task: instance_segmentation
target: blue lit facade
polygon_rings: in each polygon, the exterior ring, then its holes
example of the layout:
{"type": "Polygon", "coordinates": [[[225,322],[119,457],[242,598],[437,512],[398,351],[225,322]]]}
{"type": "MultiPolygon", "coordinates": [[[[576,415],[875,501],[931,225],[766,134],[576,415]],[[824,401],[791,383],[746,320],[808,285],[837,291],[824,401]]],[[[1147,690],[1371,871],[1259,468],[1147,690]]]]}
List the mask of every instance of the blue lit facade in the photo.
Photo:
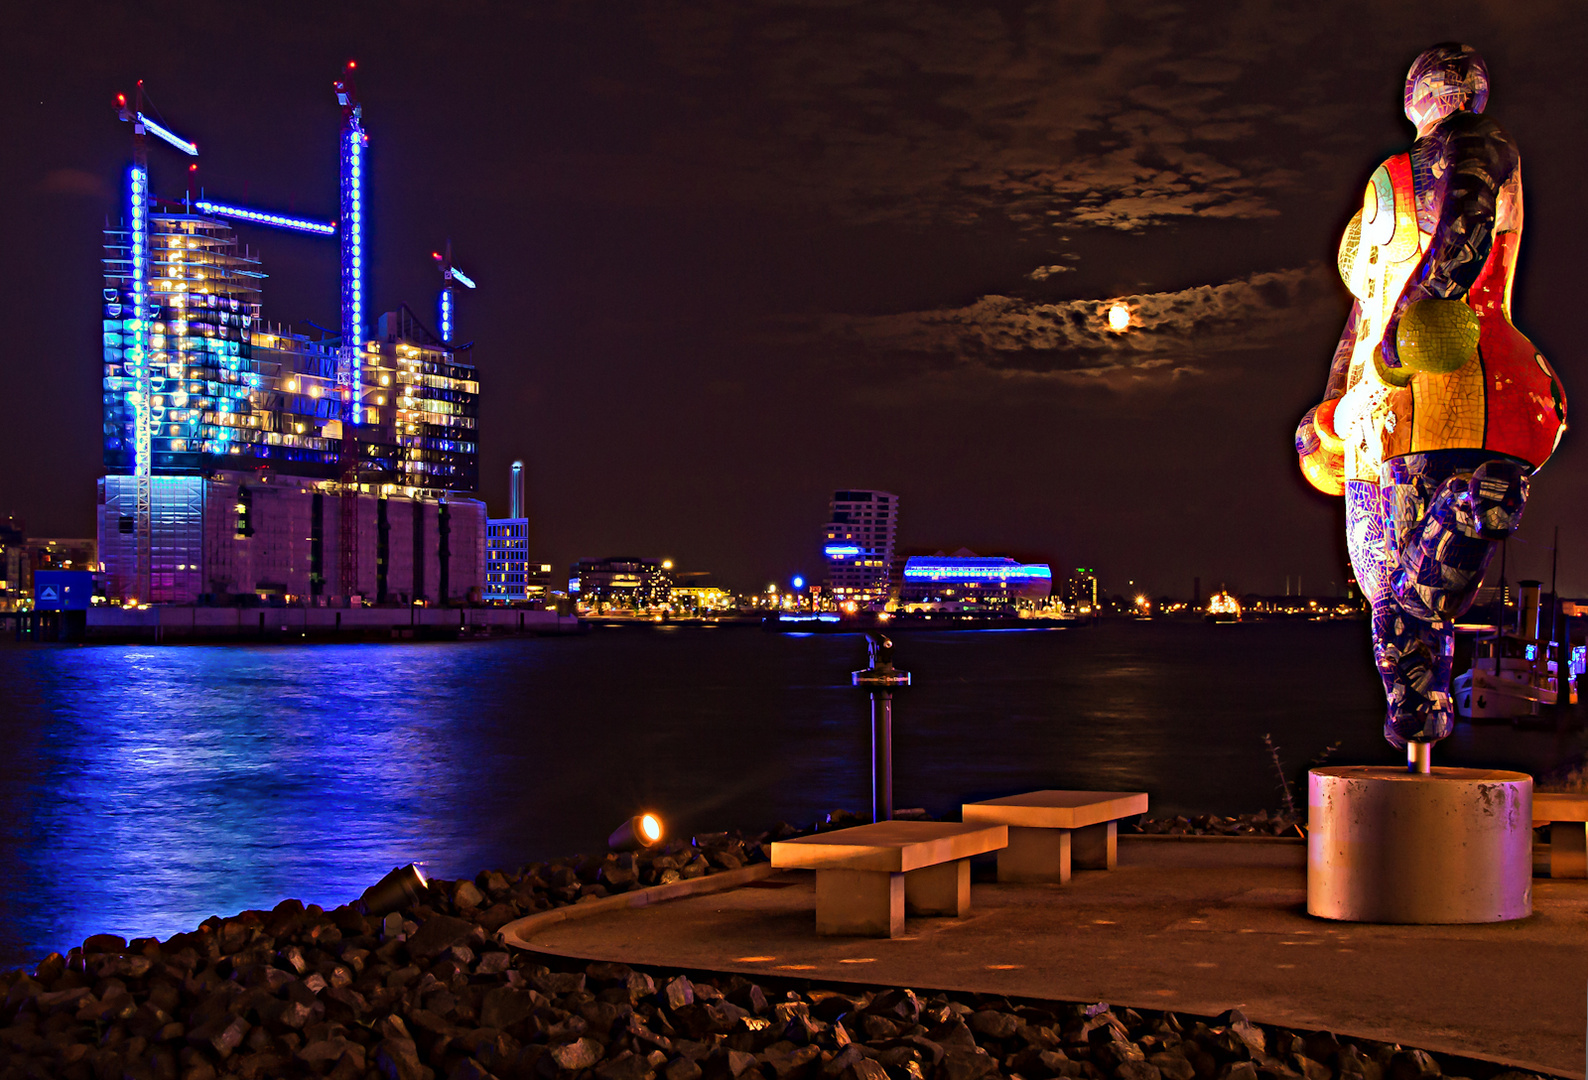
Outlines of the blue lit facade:
{"type": "Polygon", "coordinates": [[[496,603],[538,604],[545,602],[550,586],[551,564],[531,562],[529,552],[529,521],[525,518],[488,519],[486,533],[484,597],[486,601],[496,603]]]}
{"type": "Polygon", "coordinates": [[[305,602],[457,601],[482,583],[485,506],[465,495],[477,490],[478,373],[404,307],[369,326],[365,301],[364,139],[356,107],[344,114],[342,219],[334,225],[203,200],[193,205],[154,196],[141,148],[126,176],[126,217],[106,231],[102,303],[103,477],[99,484],[99,539],[107,596],[112,602],[179,603],[246,593],[305,602]],[[236,234],[239,223],[341,235],[343,335],[307,336],[264,321],[261,259],[236,234]],[[350,536],[356,558],[337,561],[350,536]]]}
{"type": "Polygon", "coordinates": [[[1023,564],[1011,558],[968,555],[915,557],[906,560],[900,599],[905,605],[946,603],[1002,606],[1021,602],[1040,603],[1047,601],[1052,592],[1052,570],[1047,564],[1023,564]]]}
{"type": "Polygon", "coordinates": [[[830,505],[829,522],[824,526],[822,554],[828,594],[840,604],[851,603],[878,606],[889,600],[893,585],[892,574],[897,528],[898,498],[890,492],[852,489],[836,491],[830,505]]]}

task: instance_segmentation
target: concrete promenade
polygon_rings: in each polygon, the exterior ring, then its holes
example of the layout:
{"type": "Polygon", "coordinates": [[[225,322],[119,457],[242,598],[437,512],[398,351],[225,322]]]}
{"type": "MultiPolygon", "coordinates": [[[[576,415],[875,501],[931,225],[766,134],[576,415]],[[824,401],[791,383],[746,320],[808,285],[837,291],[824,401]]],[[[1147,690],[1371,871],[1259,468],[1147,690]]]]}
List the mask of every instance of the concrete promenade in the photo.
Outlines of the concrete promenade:
{"type": "Polygon", "coordinates": [[[969,918],[910,918],[900,939],[816,937],[813,874],[793,870],[732,891],[605,913],[542,928],[530,940],[537,950],[580,958],[1082,1001],[1213,1015],[1237,1006],[1254,1020],[1304,1031],[1316,1029],[1508,1062],[1565,1076],[1583,1077],[1588,947],[1588,881],[1534,878],[1534,915],[1518,922],[1475,926],[1387,926],[1338,923],[1315,919],[1305,913],[1305,848],[1301,843],[1121,838],[1116,871],[1078,871],[1068,885],[974,883],[969,918]]]}

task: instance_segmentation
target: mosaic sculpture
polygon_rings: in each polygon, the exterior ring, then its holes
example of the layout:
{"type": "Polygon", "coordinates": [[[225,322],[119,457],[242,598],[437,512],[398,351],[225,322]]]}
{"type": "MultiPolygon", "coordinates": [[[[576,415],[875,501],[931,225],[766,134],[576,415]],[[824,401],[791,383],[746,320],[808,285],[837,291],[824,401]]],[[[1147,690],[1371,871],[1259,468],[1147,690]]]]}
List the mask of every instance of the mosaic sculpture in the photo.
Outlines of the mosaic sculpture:
{"type": "Polygon", "coordinates": [[[1565,430],[1566,398],[1552,367],[1510,320],[1512,287],[1524,217],[1519,152],[1508,134],[1485,114],[1489,77],[1480,56],[1464,44],[1441,44],[1419,55],[1408,73],[1403,104],[1419,136],[1408,152],[1394,156],[1375,169],[1339,249],[1339,271],[1355,300],[1334,356],[1323,402],[1303,416],[1295,438],[1303,472],[1314,487],[1346,498],[1348,551],[1359,583],[1370,603],[1374,655],[1389,701],[1384,734],[1393,746],[1406,748],[1414,768],[1427,769],[1430,744],[1451,734],[1454,722],[1450,686],[1455,620],[1468,609],[1498,544],[1519,526],[1532,474],[1547,461],[1565,430]]]}

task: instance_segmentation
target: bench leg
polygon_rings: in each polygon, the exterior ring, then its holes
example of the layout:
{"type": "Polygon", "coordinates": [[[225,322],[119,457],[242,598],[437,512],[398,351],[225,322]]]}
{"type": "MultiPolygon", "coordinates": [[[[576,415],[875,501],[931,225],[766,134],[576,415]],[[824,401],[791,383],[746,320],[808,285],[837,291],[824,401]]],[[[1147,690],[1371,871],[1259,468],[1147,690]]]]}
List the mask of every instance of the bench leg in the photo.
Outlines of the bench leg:
{"type": "Polygon", "coordinates": [[[817,869],[816,874],[816,920],[818,935],[892,937],[902,934],[904,925],[905,875],[901,873],[837,869],[817,869]]]}
{"type": "Polygon", "coordinates": [[[1073,830],[1072,841],[1072,864],[1077,869],[1114,869],[1117,862],[1117,822],[1109,821],[1073,830]]]}
{"type": "Polygon", "coordinates": [[[962,859],[910,871],[905,874],[905,912],[915,915],[940,915],[963,917],[970,911],[970,874],[969,859],[962,859]]]}
{"type": "Polygon", "coordinates": [[[1550,825],[1550,877],[1555,878],[1588,878],[1588,824],[1575,822],[1555,822],[1550,825]]]}
{"type": "Polygon", "coordinates": [[[1072,850],[1071,829],[1010,826],[1008,830],[1008,845],[997,852],[997,877],[999,882],[1038,882],[1067,883],[1071,878],[1072,850]]]}

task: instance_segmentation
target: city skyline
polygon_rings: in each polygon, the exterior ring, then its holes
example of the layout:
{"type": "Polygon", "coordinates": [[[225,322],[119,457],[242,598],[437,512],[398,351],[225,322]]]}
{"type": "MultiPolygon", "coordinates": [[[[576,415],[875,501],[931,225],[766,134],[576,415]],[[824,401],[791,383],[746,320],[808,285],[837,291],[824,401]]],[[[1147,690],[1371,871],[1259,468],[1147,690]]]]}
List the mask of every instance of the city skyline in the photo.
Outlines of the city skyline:
{"type": "MultiPolygon", "coordinates": [[[[1338,507],[1308,492],[1290,450],[1290,430],[1316,396],[1346,300],[1331,261],[1367,162],[1410,142],[1397,91],[1408,61],[1434,40],[1466,39],[1486,56],[1495,85],[1489,111],[1520,143],[1530,205],[1515,319],[1577,389],[1571,281],[1585,226],[1575,211],[1585,120],[1555,108],[1582,34],[1568,8],[1542,5],[1500,17],[1473,3],[1424,14],[1373,7],[1373,40],[1350,41],[1352,20],[1262,7],[1192,17],[1129,7],[912,6],[870,16],[816,6],[481,9],[404,27],[359,7],[304,23],[290,6],[263,13],[246,36],[179,3],[158,21],[106,6],[93,19],[44,12],[8,43],[19,76],[6,94],[26,152],[1,163],[10,234],[25,253],[5,270],[8,295],[48,342],[14,332],[0,348],[0,374],[14,390],[0,505],[43,535],[91,536],[98,451],[97,244],[130,153],[110,100],[143,77],[164,119],[205,148],[195,180],[211,196],[318,218],[336,217],[336,109],[327,84],[351,57],[370,113],[372,312],[408,305],[434,319],[435,252],[449,240],[481,288],[459,295],[455,319],[493,393],[481,405],[481,496],[498,516],[507,509],[507,463],[525,461],[534,558],[557,565],[620,552],[672,557],[741,585],[820,575],[812,535],[832,491],[855,486],[900,495],[900,546],[1046,554],[1058,567],[1096,566],[1104,583],[1134,579],[1153,595],[1185,593],[1192,578],[1277,594],[1286,578],[1344,583],[1338,507]],[[1111,330],[1108,312],[1123,304],[1131,325],[1111,330]]],[[[1508,576],[1550,578],[1552,526],[1562,526],[1561,592],[1588,590],[1588,568],[1572,558],[1588,528],[1588,454],[1569,433],[1509,550],[1508,576]]],[[[318,239],[240,227],[270,266],[268,313],[338,324],[337,260],[318,239]]],[[[175,165],[154,162],[155,185],[181,188],[175,165]]]]}

